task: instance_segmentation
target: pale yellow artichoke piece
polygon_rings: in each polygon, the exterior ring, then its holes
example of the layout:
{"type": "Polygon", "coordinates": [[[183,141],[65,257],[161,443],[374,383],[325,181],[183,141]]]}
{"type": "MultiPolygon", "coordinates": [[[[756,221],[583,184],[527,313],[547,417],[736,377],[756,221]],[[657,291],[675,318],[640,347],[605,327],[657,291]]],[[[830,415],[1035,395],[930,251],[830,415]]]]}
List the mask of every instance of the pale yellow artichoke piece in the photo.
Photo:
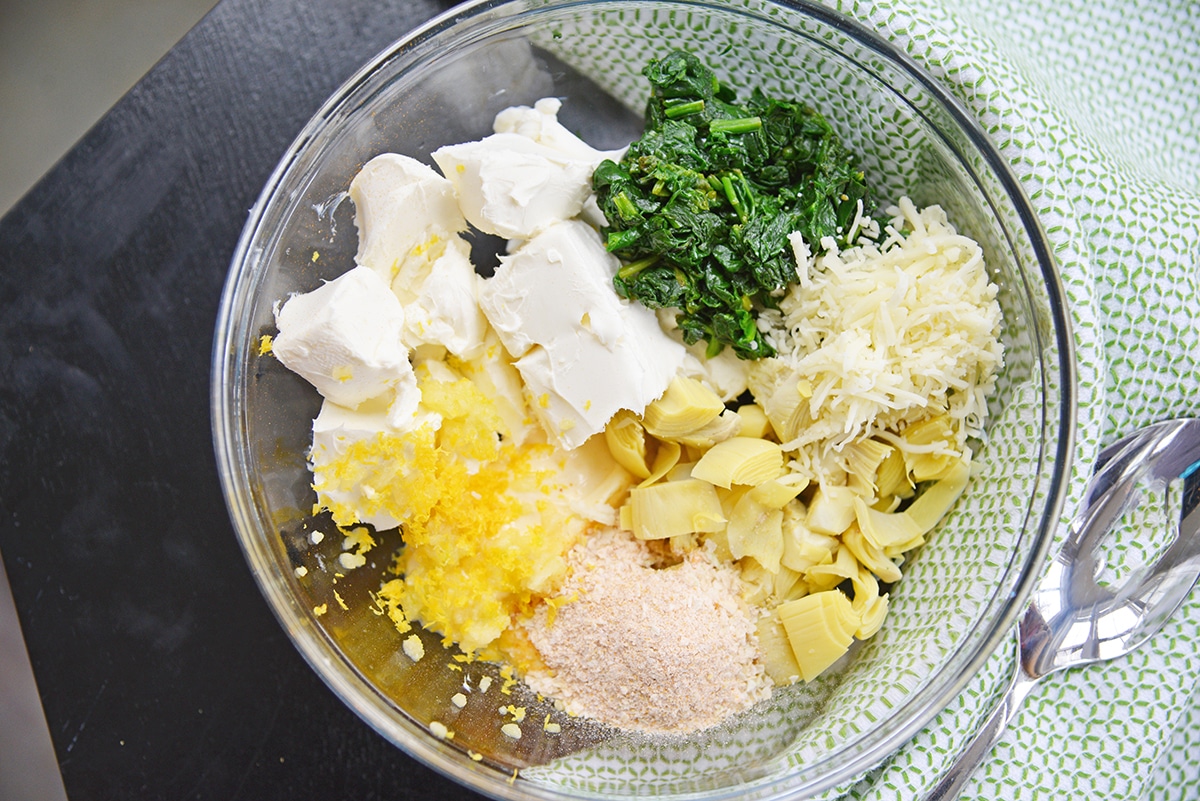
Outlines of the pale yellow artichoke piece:
{"type": "Polygon", "coordinates": [[[911,445],[918,446],[937,444],[948,446],[954,442],[953,424],[948,414],[941,413],[907,425],[901,434],[902,438],[911,445]]]}
{"type": "Polygon", "coordinates": [[[904,512],[922,532],[928,533],[945,515],[966,488],[970,474],[969,452],[966,458],[955,459],[946,471],[945,476],[924,490],[909,506],[904,512]]]}
{"type": "Polygon", "coordinates": [[[632,531],[633,527],[632,511],[632,507],[630,503],[626,502],[618,509],[618,524],[621,529],[627,531],[632,531]]]}
{"type": "Polygon", "coordinates": [[[857,639],[864,640],[873,636],[881,629],[888,612],[890,600],[888,594],[882,594],[873,599],[870,604],[866,605],[861,613],[862,621],[859,628],[854,634],[857,639]]]}
{"type": "Polygon", "coordinates": [[[874,439],[864,439],[853,442],[844,448],[843,453],[848,475],[847,484],[867,496],[874,497],[878,492],[878,473],[881,465],[896,449],[892,446],[874,439]]]}
{"type": "Polygon", "coordinates": [[[668,541],[671,551],[676,554],[685,554],[696,549],[699,545],[699,541],[696,533],[689,533],[670,537],[668,541]]]}
{"type": "Polygon", "coordinates": [[[648,440],[645,430],[639,418],[631,411],[623,409],[617,412],[606,425],[604,433],[607,446],[615,461],[639,479],[645,479],[650,477],[652,456],[650,444],[654,440],[648,440]]]}
{"type": "Polygon", "coordinates": [[[892,496],[898,498],[907,498],[912,496],[915,490],[915,486],[910,479],[903,454],[897,449],[893,447],[890,453],[878,467],[876,482],[877,493],[881,498],[892,496]]]}
{"type": "Polygon", "coordinates": [[[813,532],[804,525],[805,508],[798,501],[785,507],[784,512],[783,529],[784,552],[780,563],[789,569],[802,573],[816,565],[830,562],[839,542],[836,537],[813,532]]]}
{"type": "Polygon", "coordinates": [[[662,396],[648,405],[643,414],[643,423],[647,431],[660,439],[671,440],[684,436],[704,427],[722,414],[726,407],[718,395],[698,380],[688,377],[678,376],[673,379],[662,396]]]}
{"type": "Polygon", "coordinates": [[[705,425],[694,431],[676,438],[682,445],[704,451],[719,443],[739,436],[742,428],[741,418],[733,411],[726,409],[721,414],[705,425]]]}
{"type": "Polygon", "coordinates": [[[874,635],[881,627],[887,612],[889,599],[887,594],[880,595],[878,579],[867,568],[861,567],[853,579],[854,595],[852,606],[860,619],[860,624],[854,635],[857,639],[864,640],[874,635]]]}
{"type": "Polygon", "coordinates": [[[898,566],[879,548],[871,544],[863,535],[856,522],[848,528],[842,535],[841,540],[842,545],[849,549],[857,560],[883,582],[893,583],[901,578],[901,572],[898,566]]]}
{"type": "Polygon", "coordinates": [[[736,562],[743,587],[742,598],[748,605],[760,607],[767,605],[771,598],[774,590],[774,577],[762,565],[752,558],[744,558],[736,562]]]}
{"type": "Polygon", "coordinates": [[[845,593],[835,590],[819,592],[780,605],[775,611],[784,629],[803,679],[809,683],[831,666],[846,653],[861,622],[845,593]]]}
{"type": "Polygon", "coordinates": [[[725,529],[718,530],[720,531],[705,532],[701,535],[706,543],[711,543],[715,550],[713,554],[719,560],[723,562],[733,562],[734,560],[729,548],[727,535],[725,529]]]}
{"type": "Polygon", "coordinates": [[[903,551],[912,549],[925,532],[914,520],[905,513],[886,513],[872,509],[860,498],[854,498],[855,518],[859,529],[867,540],[875,547],[881,549],[896,549],[903,551]]]}
{"type": "Polygon", "coordinates": [[[742,485],[733,485],[728,489],[717,487],[717,492],[727,517],[731,517],[738,502],[753,488],[742,485]]]}
{"type": "Polygon", "coordinates": [[[692,473],[695,461],[681,461],[673,466],[663,479],[666,481],[679,481],[693,478],[692,473]]]}
{"type": "Polygon", "coordinates": [[[777,575],[781,569],[780,563],[784,550],[783,526],[784,508],[801,491],[802,486],[790,485],[774,481],[769,481],[741,493],[733,506],[726,529],[727,542],[735,559],[751,555],[771,573],[777,575]]]}
{"type": "Polygon", "coordinates": [[[797,663],[785,630],[774,613],[761,616],[756,625],[756,634],[761,662],[767,674],[776,686],[786,686],[800,680],[800,667],[797,663]]]}
{"type": "Polygon", "coordinates": [[[783,510],[769,507],[758,501],[752,492],[747,492],[736,504],[725,529],[730,550],[736,560],[751,555],[772,575],[778,572],[783,551],[782,522],[783,510]]]}
{"type": "Polygon", "coordinates": [[[572,449],[565,455],[559,477],[561,481],[573,488],[572,509],[587,519],[611,526],[615,520],[613,508],[624,500],[629,488],[638,481],[629,471],[614,459],[602,436],[589,437],[582,445],[572,449]]]}
{"type": "Polygon", "coordinates": [[[916,454],[911,457],[910,470],[914,482],[935,481],[944,478],[952,469],[959,457],[953,453],[945,454],[916,454]]]}
{"type": "Polygon", "coordinates": [[[663,539],[695,532],[709,532],[724,529],[726,522],[715,488],[706,482],[695,479],[687,479],[679,481],[669,481],[645,487],[636,487],[630,490],[631,529],[635,537],[645,540],[663,539]]]}
{"type": "Polygon", "coordinates": [[[743,582],[748,582],[760,585],[758,606],[772,607],[783,601],[790,600],[808,594],[808,587],[802,576],[795,571],[780,567],[776,573],[765,568],[755,557],[747,556],[735,561],[740,571],[743,582]]]}
{"type": "Polygon", "coordinates": [[[796,437],[791,428],[793,418],[800,416],[800,408],[808,406],[808,401],[801,396],[798,386],[798,374],[785,360],[771,357],[752,361],[747,370],[748,387],[765,414],[778,440],[787,441],[796,437]]]}
{"type": "Polygon", "coordinates": [[[893,557],[911,550],[924,543],[924,536],[941,520],[964,490],[969,479],[970,465],[966,459],[955,459],[945,477],[929,486],[902,512],[885,512],[870,507],[860,498],[855,500],[856,523],[866,541],[886,557],[893,557]]]}
{"type": "Polygon", "coordinates": [[[850,487],[821,485],[813,496],[808,508],[806,524],[809,529],[818,533],[834,536],[841,534],[855,519],[855,499],[860,496],[850,487]]]}
{"type": "Polygon", "coordinates": [[[735,412],[742,422],[740,436],[765,438],[773,433],[771,425],[761,406],[752,403],[739,406],[735,412]]]}
{"type": "Polygon", "coordinates": [[[808,594],[808,587],[801,574],[781,565],[773,580],[773,592],[774,598],[781,602],[801,597],[808,594]]]}
{"type": "Polygon", "coordinates": [[[727,490],[732,484],[757,485],[765,481],[779,477],[783,471],[783,453],[778,444],[764,439],[738,436],[718,443],[708,450],[695,466],[692,475],[727,490]]]}
{"type": "Polygon", "coordinates": [[[797,391],[802,401],[796,406],[783,425],[782,430],[775,428],[781,442],[787,443],[800,437],[802,433],[816,426],[818,421],[813,415],[810,403],[807,398],[811,396],[802,394],[807,390],[811,394],[811,383],[800,379],[797,384],[797,391]]]}
{"type": "Polygon", "coordinates": [[[764,481],[758,484],[748,491],[760,502],[769,507],[782,509],[795,499],[808,486],[808,479],[804,476],[792,473],[783,475],[777,478],[764,481]]]}
{"type": "Polygon", "coordinates": [[[911,448],[905,452],[907,469],[914,482],[918,482],[941,479],[957,459],[954,449],[957,441],[951,420],[947,414],[940,414],[910,425],[899,435],[911,448]]]}
{"type": "Polygon", "coordinates": [[[659,442],[655,450],[655,454],[649,475],[638,485],[644,487],[654,484],[666,476],[677,467],[681,456],[681,446],[675,442],[659,442]]]}
{"type": "Polygon", "coordinates": [[[902,565],[904,560],[904,556],[910,551],[921,546],[925,543],[925,538],[921,536],[907,543],[900,545],[885,547],[882,550],[883,554],[898,565],[902,565]]]}
{"type": "Polygon", "coordinates": [[[805,577],[810,583],[817,577],[828,577],[833,580],[832,586],[836,586],[846,579],[856,578],[860,569],[860,564],[849,549],[844,547],[837,547],[834,558],[830,563],[816,565],[805,571],[805,577]]]}
{"type": "Polygon", "coordinates": [[[903,499],[894,495],[884,495],[871,504],[871,508],[881,512],[888,513],[895,512],[902,502],[903,499]]]}
{"type": "Polygon", "coordinates": [[[833,590],[839,586],[845,579],[833,573],[814,573],[811,569],[804,574],[804,579],[810,593],[819,593],[833,590]]]}

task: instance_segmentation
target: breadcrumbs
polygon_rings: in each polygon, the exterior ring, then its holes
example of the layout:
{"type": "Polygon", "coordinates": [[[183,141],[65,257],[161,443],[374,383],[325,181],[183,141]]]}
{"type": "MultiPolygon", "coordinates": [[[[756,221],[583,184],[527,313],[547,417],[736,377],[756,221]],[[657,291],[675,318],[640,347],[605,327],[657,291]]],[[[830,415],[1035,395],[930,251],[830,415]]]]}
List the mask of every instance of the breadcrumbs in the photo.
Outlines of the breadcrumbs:
{"type": "Polygon", "coordinates": [[[548,670],[530,672],[525,680],[534,691],[563,700],[569,714],[590,717],[620,728],[654,734],[681,734],[713,726],[769,695],[772,684],[756,660],[757,648],[753,615],[740,596],[740,580],[732,568],[721,564],[703,549],[694,550],[681,564],[656,570],[645,544],[614,528],[597,532],[571,551],[568,560],[572,571],[560,594],[578,593],[579,600],[559,607],[552,625],[543,607],[528,626],[528,635],[539,651],[548,670]]]}

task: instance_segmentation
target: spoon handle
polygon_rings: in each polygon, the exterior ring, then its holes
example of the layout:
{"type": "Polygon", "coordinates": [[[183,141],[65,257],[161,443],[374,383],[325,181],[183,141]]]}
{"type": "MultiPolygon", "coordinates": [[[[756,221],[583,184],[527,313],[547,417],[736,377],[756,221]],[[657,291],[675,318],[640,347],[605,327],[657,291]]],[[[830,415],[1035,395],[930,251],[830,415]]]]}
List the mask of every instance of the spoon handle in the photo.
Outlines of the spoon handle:
{"type": "Polygon", "coordinates": [[[1014,670],[1009,685],[989,716],[950,767],[943,774],[939,781],[925,797],[925,801],[950,801],[957,797],[975,770],[998,741],[1024,699],[1037,681],[1023,670],[1020,652],[1020,634],[1016,638],[1016,657],[1014,670]]]}

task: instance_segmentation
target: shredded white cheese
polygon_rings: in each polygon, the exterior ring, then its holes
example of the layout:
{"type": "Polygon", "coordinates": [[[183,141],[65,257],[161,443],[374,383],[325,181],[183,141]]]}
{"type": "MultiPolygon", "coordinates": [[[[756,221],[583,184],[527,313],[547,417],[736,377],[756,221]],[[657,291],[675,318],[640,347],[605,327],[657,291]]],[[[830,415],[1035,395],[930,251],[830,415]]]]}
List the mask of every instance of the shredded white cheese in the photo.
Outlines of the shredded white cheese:
{"type": "Polygon", "coordinates": [[[997,288],[989,279],[979,244],[955,231],[938,205],[919,210],[905,197],[887,212],[893,216],[879,245],[868,242],[842,252],[833,247],[809,265],[797,264],[806,277],[780,301],[783,329],[769,336],[780,354],[751,368],[750,387],[758,399],[769,398],[766,409],[789,451],[797,451],[800,464],[808,463],[819,478],[823,461],[847,443],[944,412],[954,421],[960,451],[968,437],[981,435],[988,397],[1003,361],[997,288]]]}

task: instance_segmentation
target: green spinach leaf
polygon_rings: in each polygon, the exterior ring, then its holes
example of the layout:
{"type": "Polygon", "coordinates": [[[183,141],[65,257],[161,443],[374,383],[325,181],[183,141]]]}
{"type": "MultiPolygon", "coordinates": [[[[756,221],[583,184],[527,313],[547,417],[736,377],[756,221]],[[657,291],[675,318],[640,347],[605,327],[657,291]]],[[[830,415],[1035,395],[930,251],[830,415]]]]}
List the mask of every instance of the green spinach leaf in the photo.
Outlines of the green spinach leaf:
{"type": "Polygon", "coordinates": [[[676,322],[688,344],[706,340],[710,356],[729,346],[743,359],[761,358],[775,353],[756,325],[758,311],[769,307],[797,277],[788,235],[798,231],[815,254],[823,250],[822,241],[829,236],[842,247],[861,200],[866,214],[872,210],[863,174],[826,119],[805,103],[769,98],[756,88],[743,103],[696,55],[677,49],[643,69],[651,88],[643,136],[629,147],[621,162],[605,161],[594,172],[593,184],[607,221],[606,247],[626,263],[613,282],[617,293],[652,308],[677,309],[676,322]]]}

